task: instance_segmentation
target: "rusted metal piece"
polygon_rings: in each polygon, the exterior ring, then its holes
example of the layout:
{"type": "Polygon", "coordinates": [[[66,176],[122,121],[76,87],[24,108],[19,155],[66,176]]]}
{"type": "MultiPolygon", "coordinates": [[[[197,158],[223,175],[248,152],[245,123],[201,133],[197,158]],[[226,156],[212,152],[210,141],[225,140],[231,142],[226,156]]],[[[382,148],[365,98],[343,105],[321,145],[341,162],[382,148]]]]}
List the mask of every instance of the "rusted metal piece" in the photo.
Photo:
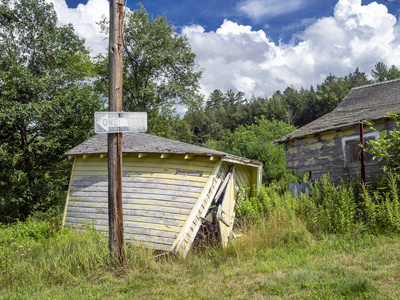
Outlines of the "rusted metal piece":
{"type": "Polygon", "coordinates": [[[363,125],[363,121],[362,118],[359,122],[360,143],[363,147],[360,147],[360,152],[361,170],[361,179],[364,184],[366,180],[365,169],[365,163],[364,148],[364,132],[363,125]]]}

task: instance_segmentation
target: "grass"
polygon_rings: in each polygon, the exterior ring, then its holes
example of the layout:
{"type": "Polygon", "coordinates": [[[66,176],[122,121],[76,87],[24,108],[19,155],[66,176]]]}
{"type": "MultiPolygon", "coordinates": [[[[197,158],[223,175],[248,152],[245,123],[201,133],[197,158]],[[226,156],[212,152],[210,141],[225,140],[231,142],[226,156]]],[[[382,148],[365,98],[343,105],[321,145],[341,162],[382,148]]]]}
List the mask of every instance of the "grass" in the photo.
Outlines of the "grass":
{"type": "Polygon", "coordinates": [[[224,249],[208,247],[191,251],[185,259],[172,256],[162,256],[157,258],[151,250],[130,246],[126,247],[127,265],[116,270],[109,253],[107,239],[88,226],[86,233],[69,230],[58,230],[59,223],[55,221],[41,221],[32,219],[9,226],[0,227],[0,299],[262,299],[400,299],[400,211],[399,192],[400,178],[391,177],[383,190],[360,188],[354,185],[333,186],[328,178],[324,178],[314,186],[311,197],[291,198],[280,183],[261,188],[259,196],[248,199],[239,198],[237,214],[242,222],[240,226],[244,234],[224,249]],[[251,225],[245,224],[246,219],[251,225]]]}
{"type": "Polygon", "coordinates": [[[295,224],[272,218],[245,229],[245,235],[225,249],[221,248],[191,251],[185,259],[168,256],[156,260],[150,250],[133,247],[127,247],[127,267],[117,270],[113,269],[108,252],[107,239],[90,229],[86,234],[67,230],[49,234],[47,222],[20,223],[11,227],[0,229],[0,299],[211,299],[400,299],[400,237],[396,235],[374,235],[353,233],[344,235],[331,235],[315,238],[299,223],[295,224]]]}

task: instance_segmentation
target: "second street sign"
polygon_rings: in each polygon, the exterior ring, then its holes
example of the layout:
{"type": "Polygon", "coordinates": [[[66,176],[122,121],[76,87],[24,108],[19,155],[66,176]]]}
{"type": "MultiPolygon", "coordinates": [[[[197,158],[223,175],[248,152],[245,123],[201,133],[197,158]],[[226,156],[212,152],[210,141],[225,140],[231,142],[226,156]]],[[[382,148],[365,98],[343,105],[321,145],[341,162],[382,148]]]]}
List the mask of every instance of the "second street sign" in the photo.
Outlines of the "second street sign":
{"type": "Polygon", "coordinates": [[[147,112],[95,112],[95,133],[110,133],[133,132],[147,132],[147,112]]]}

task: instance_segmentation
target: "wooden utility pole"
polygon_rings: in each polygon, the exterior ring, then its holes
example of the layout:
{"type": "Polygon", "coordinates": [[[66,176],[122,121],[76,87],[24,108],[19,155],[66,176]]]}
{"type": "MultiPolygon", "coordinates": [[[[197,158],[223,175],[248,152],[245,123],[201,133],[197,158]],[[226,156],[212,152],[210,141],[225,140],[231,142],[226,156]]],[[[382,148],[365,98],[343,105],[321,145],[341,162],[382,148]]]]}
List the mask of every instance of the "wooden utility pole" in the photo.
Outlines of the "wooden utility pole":
{"type": "MultiPolygon", "coordinates": [[[[117,258],[120,264],[125,264],[125,259],[124,240],[123,219],[122,196],[122,133],[108,133],[108,202],[109,224],[109,246],[112,255],[117,258]]],[[[110,18],[109,41],[109,112],[122,112],[122,70],[123,48],[123,0],[110,0],[110,18]]]]}

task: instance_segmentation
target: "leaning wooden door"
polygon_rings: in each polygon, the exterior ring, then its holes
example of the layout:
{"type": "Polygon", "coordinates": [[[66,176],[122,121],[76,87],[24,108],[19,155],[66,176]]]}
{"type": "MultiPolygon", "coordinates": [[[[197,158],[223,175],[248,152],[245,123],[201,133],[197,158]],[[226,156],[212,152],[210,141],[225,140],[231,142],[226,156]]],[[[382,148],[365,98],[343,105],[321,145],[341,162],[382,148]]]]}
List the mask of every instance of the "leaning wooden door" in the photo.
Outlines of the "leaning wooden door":
{"type": "Polygon", "coordinates": [[[224,247],[228,244],[229,238],[231,236],[233,236],[233,226],[235,214],[234,210],[235,204],[235,185],[234,174],[232,174],[228,183],[222,203],[219,205],[218,210],[217,217],[221,238],[221,242],[224,247]]]}

